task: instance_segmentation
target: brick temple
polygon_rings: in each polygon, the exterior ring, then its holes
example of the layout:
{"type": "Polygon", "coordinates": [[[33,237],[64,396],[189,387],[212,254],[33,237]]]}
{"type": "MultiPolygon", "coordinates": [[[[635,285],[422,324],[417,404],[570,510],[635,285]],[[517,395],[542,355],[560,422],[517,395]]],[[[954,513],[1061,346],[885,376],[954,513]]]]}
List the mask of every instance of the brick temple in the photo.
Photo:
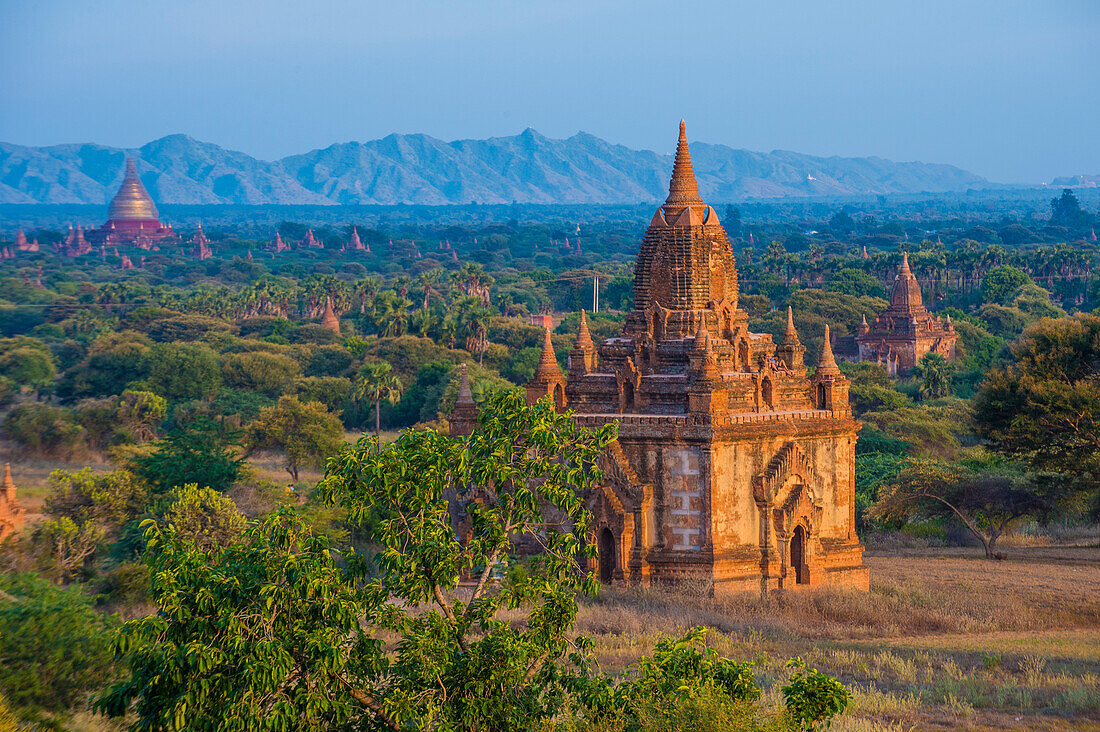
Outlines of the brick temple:
{"type": "Polygon", "coordinates": [[[589,502],[597,521],[589,538],[598,548],[598,568],[602,581],[650,583],[692,578],[712,581],[716,592],[838,586],[867,590],[869,578],[854,525],[854,450],[860,425],[852,417],[848,399],[849,383],[837,367],[826,332],[824,352],[812,374],[803,363],[804,351],[789,312],[786,333],[777,345],[770,334],[750,333],[747,314],[738,307],[738,276],[729,241],[714,209],[701,200],[692,165],[683,121],[667,199],[655,213],[642,241],[635,267],[635,305],[619,335],[595,345],[583,316],[566,374],[560,370],[547,334],[541,359],[526,392],[530,403],[549,395],[559,409],[572,409],[578,422],[591,427],[618,420],[620,437],[605,455],[605,482],[589,502]]]}
{"type": "Polygon", "coordinates": [[[859,361],[873,361],[884,365],[890,375],[897,376],[910,372],[926,353],[937,353],[947,358],[954,358],[957,335],[948,315],[944,321],[931,314],[924,306],[919,283],[911,271],[906,252],[901,267],[891,288],[889,307],[868,324],[865,317],[855,338],[859,361]]]}

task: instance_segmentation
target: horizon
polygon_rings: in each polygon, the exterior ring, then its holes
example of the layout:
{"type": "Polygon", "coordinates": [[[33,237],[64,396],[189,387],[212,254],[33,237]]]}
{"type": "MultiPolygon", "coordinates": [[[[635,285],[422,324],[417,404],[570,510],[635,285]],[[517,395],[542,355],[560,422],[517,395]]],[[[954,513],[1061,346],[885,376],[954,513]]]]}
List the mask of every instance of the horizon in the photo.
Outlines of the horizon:
{"type": "Polygon", "coordinates": [[[675,144],[675,122],[687,118],[692,140],[756,151],[786,150],[821,157],[868,157],[953,165],[998,183],[1034,185],[1057,177],[1100,174],[1100,144],[1080,123],[1100,113],[1100,99],[1086,91],[1100,82],[1100,54],[1092,41],[1100,27],[1100,7],[1078,0],[1043,5],[1022,1],[889,7],[862,0],[827,9],[801,3],[796,9],[694,2],[672,17],[661,3],[576,2],[520,7],[497,0],[470,8],[420,0],[398,7],[333,0],[311,9],[284,2],[268,4],[260,15],[245,3],[200,1],[177,7],[152,7],[127,0],[112,0],[92,7],[70,2],[47,7],[7,3],[0,47],[0,139],[31,147],[87,142],[131,149],[176,132],[268,161],[346,141],[366,141],[394,134],[423,134],[444,141],[512,136],[510,131],[529,127],[552,139],[566,139],[577,129],[630,149],[669,154],[675,144]],[[694,19],[713,37],[714,43],[668,43],[694,19]]]}

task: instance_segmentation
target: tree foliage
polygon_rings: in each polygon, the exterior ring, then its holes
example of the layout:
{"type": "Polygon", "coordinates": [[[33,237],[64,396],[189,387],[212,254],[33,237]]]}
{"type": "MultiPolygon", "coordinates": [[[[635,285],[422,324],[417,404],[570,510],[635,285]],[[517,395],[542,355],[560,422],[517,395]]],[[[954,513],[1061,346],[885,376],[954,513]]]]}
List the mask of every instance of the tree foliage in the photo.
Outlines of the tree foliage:
{"type": "Polygon", "coordinates": [[[298,481],[300,468],[307,466],[322,466],[326,458],[338,452],[343,439],[343,428],[338,417],[327,410],[324,404],[316,401],[301,402],[296,396],[283,395],[275,405],[263,409],[256,420],[248,426],[249,451],[260,448],[280,450],[283,455],[284,467],[294,481],[298,481]]]}

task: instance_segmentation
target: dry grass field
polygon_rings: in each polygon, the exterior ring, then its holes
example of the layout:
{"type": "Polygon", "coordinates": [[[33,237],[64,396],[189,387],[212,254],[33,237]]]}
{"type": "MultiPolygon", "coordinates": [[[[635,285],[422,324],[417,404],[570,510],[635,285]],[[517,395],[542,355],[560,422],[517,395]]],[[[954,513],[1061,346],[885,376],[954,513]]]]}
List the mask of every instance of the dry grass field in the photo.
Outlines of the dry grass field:
{"type": "Polygon", "coordinates": [[[1100,546],[1012,548],[1004,561],[987,561],[977,549],[910,550],[867,556],[871,577],[871,593],[824,592],[708,598],[703,586],[691,593],[610,588],[582,607],[578,630],[593,637],[604,669],[615,671],[650,649],[659,637],[700,624],[712,629],[707,642],[728,656],[757,660],[757,676],[778,705],[778,681],[785,679],[784,660],[796,656],[851,685],[855,695],[851,711],[833,725],[836,730],[1014,729],[1019,730],[1100,730],[1100,546]]]}

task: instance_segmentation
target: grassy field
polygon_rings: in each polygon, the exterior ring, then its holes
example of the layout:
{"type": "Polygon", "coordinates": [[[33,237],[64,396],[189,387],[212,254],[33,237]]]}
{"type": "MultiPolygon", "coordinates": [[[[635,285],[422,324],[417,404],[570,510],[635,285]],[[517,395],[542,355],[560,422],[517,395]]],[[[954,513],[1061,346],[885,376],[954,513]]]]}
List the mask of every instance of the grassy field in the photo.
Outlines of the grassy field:
{"type": "Polygon", "coordinates": [[[659,637],[702,624],[712,629],[707,641],[725,655],[757,661],[757,675],[776,704],[787,658],[797,656],[854,688],[852,711],[833,725],[836,730],[1014,729],[1025,730],[1100,730],[1100,547],[1014,547],[1004,561],[985,560],[978,549],[914,550],[867,556],[871,577],[871,593],[825,592],[708,598],[704,591],[688,594],[654,590],[608,588],[582,608],[578,630],[593,637],[604,669],[619,669],[650,649],[659,637]]]}

